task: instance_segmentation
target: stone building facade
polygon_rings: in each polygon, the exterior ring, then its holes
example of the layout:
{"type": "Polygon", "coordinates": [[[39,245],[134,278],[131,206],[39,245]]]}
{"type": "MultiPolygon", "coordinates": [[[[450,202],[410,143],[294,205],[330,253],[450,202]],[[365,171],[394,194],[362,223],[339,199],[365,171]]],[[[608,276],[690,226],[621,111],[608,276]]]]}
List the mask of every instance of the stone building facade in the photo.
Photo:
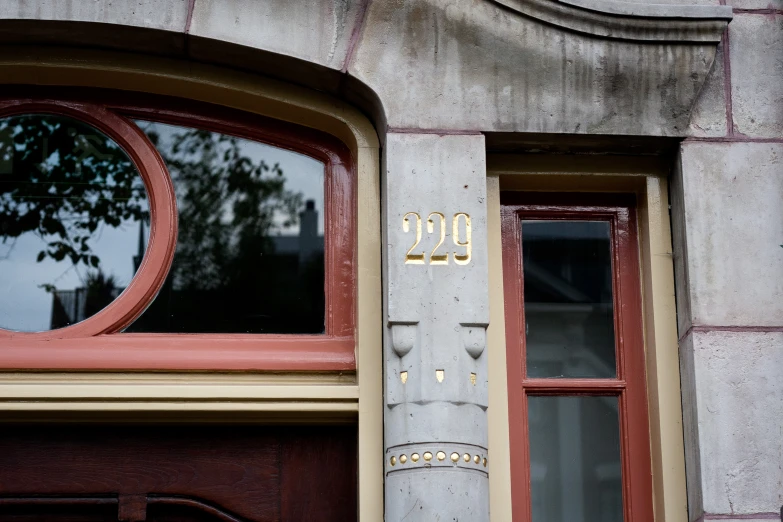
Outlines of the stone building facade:
{"type": "MultiPolygon", "coordinates": [[[[8,0],[0,6],[0,88],[5,110],[29,96],[90,98],[92,92],[111,92],[120,100],[141,94],[196,102],[323,132],[347,149],[356,205],[348,214],[353,240],[350,267],[347,330],[334,338],[350,345],[347,351],[289,350],[279,338],[258,349],[272,355],[255,356],[239,341],[213,353],[210,339],[146,350],[139,336],[107,349],[102,343],[121,327],[33,338],[0,329],[0,405],[4,422],[164,422],[176,417],[195,425],[234,422],[357,426],[357,515],[360,520],[508,522],[547,520],[529,495],[538,470],[531,463],[527,428],[513,390],[540,385],[540,395],[619,396],[622,467],[594,467],[600,480],[619,481],[613,493],[594,490],[606,506],[618,501],[618,512],[602,511],[605,520],[688,522],[780,520],[783,503],[783,261],[783,3],[779,0],[380,0],[39,0],[8,0]],[[613,270],[629,274],[613,279],[618,352],[614,389],[575,384],[567,394],[515,375],[515,337],[510,316],[509,272],[517,266],[507,252],[513,233],[505,221],[517,197],[533,222],[553,200],[570,212],[612,212],[613,270]],[[633,196],[631,204],[575,203],[619,194],[633,196]],[[621,258],[622,229],[634,239],[621,258]]],[[[141,520],[152,497],[125,499],[119,491],[120,520],[141,520]]],[[[577,496],[592,496],[561,469],[560,486],[577,496]]],[[[588,512],[563,508],[551,520],[595,520],[588,512]]],[[[0,496],[15,489],[0,479],[0,496]]],[[[540,274],[541,288],[557,286],[540,274]]],[[[571,327],[565,318],[554,329],[571,327]]]]}

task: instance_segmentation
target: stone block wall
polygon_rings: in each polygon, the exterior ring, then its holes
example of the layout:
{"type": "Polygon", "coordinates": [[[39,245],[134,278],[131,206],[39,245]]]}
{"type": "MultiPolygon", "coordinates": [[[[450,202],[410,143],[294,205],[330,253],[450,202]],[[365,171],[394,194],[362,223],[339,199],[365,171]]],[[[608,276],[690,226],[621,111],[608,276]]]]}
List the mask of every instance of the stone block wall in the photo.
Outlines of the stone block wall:
{"type": "Polygon", "coordinates": [[[712,72],[697,101],[689,131],[690,137],[683,142],[672,186],[672,208],[677,276],[677,292],[690,520],[779,520],[783,498],[783,0],[731,0],[735,15],[722,41],[712,72]]]}

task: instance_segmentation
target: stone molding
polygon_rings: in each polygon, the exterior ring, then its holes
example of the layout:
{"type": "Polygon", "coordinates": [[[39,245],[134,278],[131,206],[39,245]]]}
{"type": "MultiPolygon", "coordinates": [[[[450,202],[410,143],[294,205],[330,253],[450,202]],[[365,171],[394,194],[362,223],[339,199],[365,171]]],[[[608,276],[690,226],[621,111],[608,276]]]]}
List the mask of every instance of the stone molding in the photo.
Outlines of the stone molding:
{"type": "Polygon", "coordinates": [[[251,0],[197,0],[193,5],[173,0],[143,0],[133,7],[82,0],[48,4],[39,12],[28,2],[13,0],[0,4],[0,43],[109,48],[210,63],[269,75],[335,95],[371,115],[381,135],[388,127],[419,132],[436,129],[445,133],[509,132],[641,136],[686,136],[695,100],[712,66],[718,42],[731,17],[731,6],[659,5],[607,0],[410,0],[400,3],[372,0],[290,0],[284,9],[255,11],[246,17],[251,0]],[[157,21],[148,13],[162,13],[157,21]]]}
{"type": "Polygon", "coordinates": [[[732,6],[671,5],[630,3],[614,0],[486,0],[492,3],[505,7],[526,16],[566,29],[602,38],[638,41],[710,42],[719,42],[727,23],[732,17],[732,6]]]}

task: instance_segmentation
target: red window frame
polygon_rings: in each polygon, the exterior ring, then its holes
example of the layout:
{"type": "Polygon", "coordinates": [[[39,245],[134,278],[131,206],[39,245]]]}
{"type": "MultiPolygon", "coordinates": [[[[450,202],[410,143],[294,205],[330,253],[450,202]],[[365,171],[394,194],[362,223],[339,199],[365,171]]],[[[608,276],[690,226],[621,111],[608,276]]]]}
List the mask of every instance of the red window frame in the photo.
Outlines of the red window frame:
{"type": "Polygon", "coordinates": [[[578,195],[516,192],[501,194],[501,214],[510,437],[512,505],[512,514],[514,522],[530,522],[532,518],[529,433],[528,428],[528,396],[596,396],[605,395],[618,397],[623,491],[623,510],[625,522],[653,522],[650,435],[646,393],[645,360],[635,200],[633,195],[578,195]],[[527,378],[526,366],[525,327],[521,224],[522,219],[606,221],[610,223],[615,333],[616,378],[527,378]]]}
{"type": "Polygon", "coordinates": [[[355,163],[347,146],[336,138],[320,131],[228,108],[176,98],[120,92],[61,88],[56,90],[28,87],[21,91],[17,88],[0,91],[0,117],[31,113],[45,113],[73,117],[95,127],[116,141],[125,151],[139,170],[148,192],[151,216],[150,239],[141,267],[124,293],[102,311],[79,323],[51,331],[31,333],[0,330],[0,369],[103,370],[350,371],[356,369],[355,346],[356,255],[356,176],[355,163]],[[125,333],[119,332],[140,315],[164,282],[176,248],[176,202],[168,172],[158,152],[132,119],[141,119],[208,130],[257,141],[310,156],[324,163],[325,232],[325,334],[163,334],[125,333]]]}

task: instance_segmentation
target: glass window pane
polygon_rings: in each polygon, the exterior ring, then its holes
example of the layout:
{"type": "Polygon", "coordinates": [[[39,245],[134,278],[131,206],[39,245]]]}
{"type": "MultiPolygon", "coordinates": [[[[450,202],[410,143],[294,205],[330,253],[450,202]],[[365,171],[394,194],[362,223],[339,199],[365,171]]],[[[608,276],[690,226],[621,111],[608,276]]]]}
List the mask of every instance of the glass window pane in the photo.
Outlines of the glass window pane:
{"type": "Polygon", "coordinates": [[[324,164],[310,157],[268,145],[215,132],[143,121],[137,123],[159,150],[172,177],[179,211],[179,228],[177,246],[171,271],[160,293],[140,318],[125,331],[131,332],[246,333],[323,333],[325,323],[324,232],[324,164]]]}
{"type": "Polygon", "coordinates": [[[522,221],[522,240],[526,342],[527,376],[532,377],[610,378],[616,376],[610,235],[609,222],[565,221],[522,221]]]}
{"type": "Polygon", "coordinates": [[[132,279],[141,261],[148,231],[144,224],[149,214],[148,199],[142,178],[130,159],[117,143],[91,126],[71,118],[44,113],[0,118],[0,328],[29,332],[43,331],[62,327],[79,322],[97,313],[117,297],[132,279]]]}
{"type": "Polygon", "coordinates": [[[544,397],[532,396],[528,398],[530,438],[532,522],[622,522],[623,516],[618,397],[544,397]]]}

